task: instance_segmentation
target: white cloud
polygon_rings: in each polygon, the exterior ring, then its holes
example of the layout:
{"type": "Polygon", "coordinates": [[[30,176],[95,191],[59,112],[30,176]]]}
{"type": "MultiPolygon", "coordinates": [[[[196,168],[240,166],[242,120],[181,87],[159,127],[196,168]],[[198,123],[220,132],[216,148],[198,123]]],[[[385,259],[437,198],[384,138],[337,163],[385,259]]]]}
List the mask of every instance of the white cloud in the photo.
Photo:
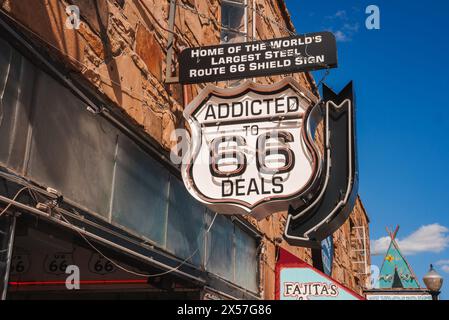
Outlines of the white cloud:
{"type": "Polygon", "coordinates": [[[334,16],[338,18],[345,19],[347,19],[347,14],[345,10],[338,10],[335,14],[334,16]]]}
{"type": "Polygon", "coordinates": [[[436,262],[435,265],[439,266],[444,272],[449,273],[449,260],[440,260],[436,262]]]}
{"type": "Polygon", "coordinates": [[[349,24],[351,23],[346,23],[343,25],[343,29],[351,32],[355,32],[354,33],[359,31],[359,23],[349,24]]]}
{"type": "Polygon", "coordinates": [[[333,32],[335,36],[337,41],[344,42],[349,41],[349,39],[347,35],[342,31],[340,30],[338,30],[333,32]]]}
{"type": "Polygon", "coordinates": [[[444,272],[449,273],[449,265],[443,265],[441,268],[444,272]]]}
{"type": "Polygon", "coordinates": [[[436,262],[435,265],[441,266],[442,265],[449,265],[449,260],[440,260],[436,262]]]}
{"type": "MultiPolygon", "coordinates": [[[[418,229],[406,237],[402,239],[397,238],[396,240],[401,250],[404,255],[413,255],[425,252],[432,252],[437,253],[441,252],[449,246],[449,234],[448,236],[449,229],[439,224],[431,224],[422,226],[418,229]]],[[[371,250],[373,255],[382,255],[386,253],[390,241],[390,237],[383,237],[373,241],[372,242],[371,250]]]]}
{"type": "Polygon", "coordinates": [[[335,19],[347,20],[347,14],[346,10],[338,10],[335,14],[326,16],[325,18],[329,20],[337,20],[335,19]]]}
{"type": "Polygon", "coordinates": [[[390,243],[390,237],[382,237],[376,240],[371,240],[371,253],[374,255],[380,255],[385,254],[388,249],[388,247],[390,243]]]}
{"type": "Polygon", "coordinates": [[[347,42],[351,41],[353,36],[358,32],[360,27],[359,23],[351,20],[353,20],[348,14],[346,10],[338,10],[335,14],[325,17],[326,21],[327,27],[323,27],[323,29],[333,32],[335,36],[337,41],[342,42],[347,42]]]}

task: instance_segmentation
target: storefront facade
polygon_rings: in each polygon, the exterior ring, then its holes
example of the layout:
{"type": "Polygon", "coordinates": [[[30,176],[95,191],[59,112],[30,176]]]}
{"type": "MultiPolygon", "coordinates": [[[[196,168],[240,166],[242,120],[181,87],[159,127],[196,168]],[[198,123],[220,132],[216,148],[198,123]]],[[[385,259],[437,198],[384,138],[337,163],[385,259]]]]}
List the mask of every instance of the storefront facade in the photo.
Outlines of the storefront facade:
{"type": "MultiPolygon", "coordinates": [[[[1,1],[2,33],[0,59],[0,151],[1,239],[0,272],[2,289],[8,299],[35,298],[132,298],[153,299],[168,298],[191,299],[275,299],[275,267],[280,247],[319,269],[324,269],[321,251],[289,246],[282,238],[287,214],[281,212],[259,221],[244,217],[216,215],[189,195],[181,180],[179,167],[170,161],[170,149],[177,141],[172,139],[173,129],[186,127],[182,115],[183,107],[196,96],[203,85],[180,85],[175,83],[177,58],[182,48],[279,37],[295,32],[284,1],[71,1],[54,0],[26,5],[12,1],[1,1]],[[65,285],[67,265],[77,265],[80,272],[80,290],[67,290],[65,285]],[[81,21],[77,29],[65,25],[67,5],[77,5],[81,21]]],[[[330,273],[333,278],[361,294],[368,278],[369,260],[369,220],[359,197],[348,221],[333,235],[330,273]]],[[[293,77],[309,91],[317,95],[316,85],[311,75],[300,73],[293,77]]],[[[257,78],[259,83],[271,83],[280,80],[281,76],[257,78]]],[[[236,82],[221,82],[219,86],[234,86],[236,82]]]]}

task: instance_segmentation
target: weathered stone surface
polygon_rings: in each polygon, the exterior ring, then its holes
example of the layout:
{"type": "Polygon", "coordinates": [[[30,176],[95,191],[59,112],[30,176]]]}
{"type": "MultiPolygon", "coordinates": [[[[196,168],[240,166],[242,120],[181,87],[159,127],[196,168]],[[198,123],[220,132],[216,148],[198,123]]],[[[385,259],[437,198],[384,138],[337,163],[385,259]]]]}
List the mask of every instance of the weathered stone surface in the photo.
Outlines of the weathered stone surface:
{"type": "Polygon", "coordinates": [[[103,64],[99,69],[99,74],[101,78],[101,89],[107,96],[119,106],[123,108],[131,117],[139,123],[143,123],[143,107],[142,99],[143,97],[141,72],[134,63],[132,59],[129,55],[122,55],[113,59],[107,64],[103,64]]]}
{"type": "Polygon", "coordinates": [[[99,36],[92,32],[92,30],[85,24],[81,24],[80,27],[80,33],[87,43],[87,44],[92,51],[93,51],[97,58],[103,60],[105,59],[105,55],[104,46],[99,36]]]}
{"type": "Polygon", "coordinates": [[[37,41],[41,41],[42,45],[48,48],[52,53],[56,53],[65,62],[75,68],[80,68],[80,61],[82,64],[86,44],[84,40],[76,30],[66,28],[65,23],[67,16],[65,12],[65,5],[57,0],[50,0],[44,1],[32,0],[25,5],[20,1],[8,1],[3,3],[3,7],[13,18],[17,20],[29,30],[31,31],[33,36],[39,35],[37,41]]]}
{"type": "Polygon", "coordinates": [[[264,299],[274,299],[275,287],[275,264],[276,262],[274,258],[276,255],[276,247],[273,243],[269,242],[265,242],[265,253],[262,257],[263,265],[264,283],[263,281],[264,293],[264,299]]]}
{"type": "Polygon", "coordinates": [[[182,105],[183,103],[183,94],[182,85],[180,84],[173,84],[168,86],[167,90],[172,97],[180,104],[182,105]]]}
{"type": "Polygon", "coordinates": [[[136,44],[136,52],[145,63],[149,70],[158,81],[162,82],[162,62],[165,56],[163,51],[161,47],[155,38],[154,34],[150,32],[141,24],[139,24],[137,29],[136,44]]]}
{"type": "Polygon", "coordinates": [[[72,0],[71,3],[78,6],[81,10],[80,9],[80,14],[83,19],[96,34],[99,35],[104,31],[102,30],[107,30],[108,25],[109,11],[108,0],[72,0]]]}
{"type": "Polygon", "coordinates": [[[158,113],[153,110],[153,109],[149,107],[145,107],[143,111],[144,115],[144,121],[143,123],[145,131],[149,133],[149,135],[157,141],[161,141],[162,139],[162,113],[158,113]]]}
{"type": "Polygon", "coordinates": [[[163,147],[167,149],[171,149],[176,143],[176,141],[172,141],[171,138],[172,133],[173,133],[176,128],[175,122],[175,118],[173,114],[169,112],[164,112],[162,118],[162,126],[163,130],[162,135],[162,143],[163,147]]]}

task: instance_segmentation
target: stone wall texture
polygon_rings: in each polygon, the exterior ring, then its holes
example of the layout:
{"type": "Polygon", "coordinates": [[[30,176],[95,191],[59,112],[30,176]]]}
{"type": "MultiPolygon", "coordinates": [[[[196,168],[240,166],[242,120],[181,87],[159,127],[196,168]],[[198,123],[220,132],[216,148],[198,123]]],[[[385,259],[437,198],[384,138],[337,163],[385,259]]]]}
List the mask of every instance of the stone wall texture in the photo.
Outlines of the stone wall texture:
{"type": "MultiPolygon", "coordinates": [[[[204,85],[191,85],[183,87],[178,84],[167,84],[165,80],[167,44],[169,33],[169,0],[29,0],[25,1],[9,0],[0,0],[1,8],[10,15],[36,45],[45,50],[51,58],[65,65],[72,75],[82,80],[128,116],[141,130],[145,132],[164,149],[168,150],[176,141],[169,141],[172,129],[185,126],[182,112],[184,104],[194,98],[204,85]],[[80,8],[81,22],[79,29],[69,29],[64,26],[68,16],[65,10],[67,5],[76,5],[80,8]]],[[[361,293],[366,280],[365,265],[357,262],[364,260],[365,255],[369,266],[369,221],[359,197],[349,220],[334,234],[335,250],[333,277],[340,282],[361,293]],[[366,255],[361,250],[363,240],[358,240],[357,227],[364,227],[366,255]]],[[[186,47],[218,44],[220,40],[221,0],[178,0],[174,33],[174,65],[172,71],[175,76],[177,55],[186,47]]],[[[265,249],[261,259],[261,289],[265,298],[274,299],[276,250],[279,245],[312,265],[312,252],[308,249],[288,246],[282,238],[287,213],[278,213],[261,221],[251,221],[264,235],[263,241],[265,249]]],[[[267,39],[289,35],[287,31],[295,31],[283,0],[248,0],[248,39],[267,39]]],[[[316,85],[310,74],[299,73],[292,75],[300,84],[316,93],[316,85]]],[[[256,79],[262,83],[271,83],[281,80],[281,75],[256,79]]],[[[227,83],[219,83],[222,87],[227,83]]]]}

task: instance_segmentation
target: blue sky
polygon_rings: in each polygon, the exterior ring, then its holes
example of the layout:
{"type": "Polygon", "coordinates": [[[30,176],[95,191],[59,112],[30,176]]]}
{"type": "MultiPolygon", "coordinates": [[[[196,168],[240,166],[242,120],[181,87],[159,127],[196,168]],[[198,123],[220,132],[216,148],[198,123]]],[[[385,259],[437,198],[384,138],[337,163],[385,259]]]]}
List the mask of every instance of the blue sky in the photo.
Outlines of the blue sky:
{"type": "MultiPolygon", "coordinates": [[[[337,0],[286,0],[287,4],[298,33],[303,33],[330,30],[337,34],[338,42],[339,67],[332,70],[326,82],[337,92],[350,80],[354,80],[357,99],[357,125],[360,178],[360,194],[371,220],[370,228],[372,243],[380,251],[385,246],[386,226],[393,228],[399,223],[398,241],[420,281],[431,263],[439,263],[437,270],[446,279],[441,298],[449,299],[449,190],[448,186],[449,174],[445,167],[449,162],[449,104],[445,97],[449,90],[449,68],[447,63],[449,46],[449,1],[437,0],[428,2],[397,0],[351,1],[337,0]],[[380,30],[366,30],[365,23],[367,16],[365,10],[368,5],[377,5],[380,10],[380,30]]],[[[373,256],[372,263],[381,266],[383,256],[373,256]]],[[[315,79],[319,80],[323,74],[315,71],[315,79]]]]}

